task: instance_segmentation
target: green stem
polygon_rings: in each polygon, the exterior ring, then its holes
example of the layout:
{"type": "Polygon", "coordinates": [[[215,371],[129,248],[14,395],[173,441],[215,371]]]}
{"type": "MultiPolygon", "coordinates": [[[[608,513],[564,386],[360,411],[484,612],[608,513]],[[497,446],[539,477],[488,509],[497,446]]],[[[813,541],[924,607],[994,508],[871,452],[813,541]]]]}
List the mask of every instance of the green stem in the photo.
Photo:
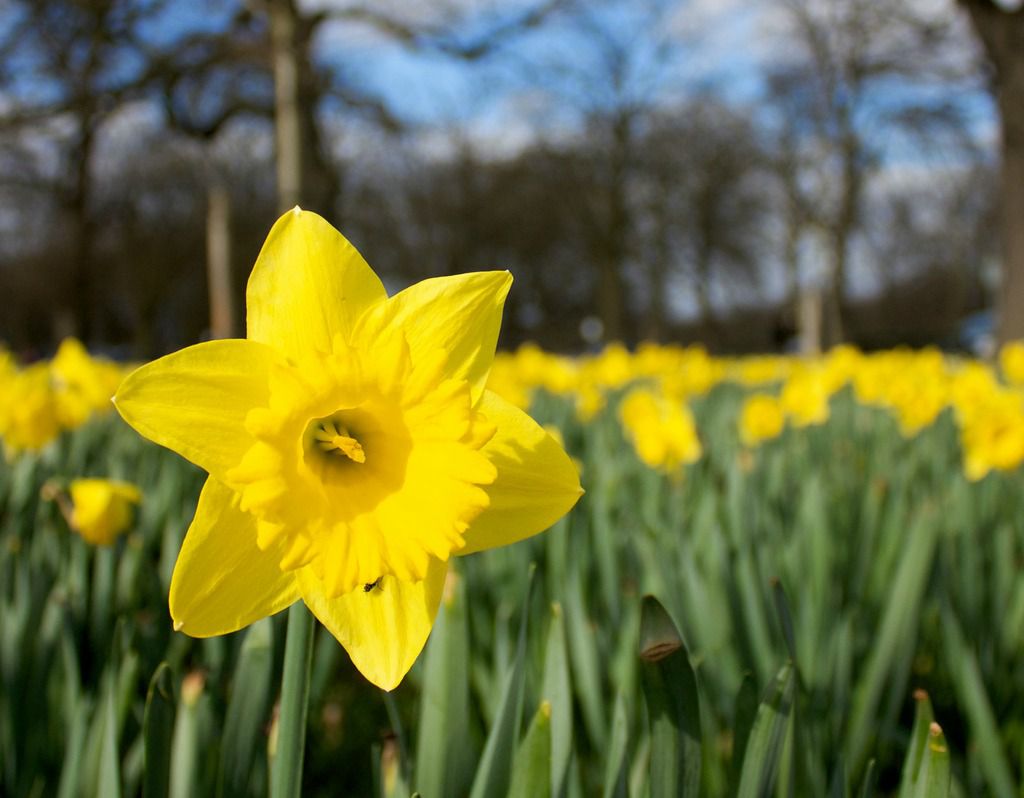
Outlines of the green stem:
{"type": "Polygon", "coordinates": [[[389,720],[396,737],[399,750],[400,771],[404,780],[408,783],[411,779],[410,762],[405,734],[396,702],[392,693],[388,691],[382,691],[383,696],[389,720]]]}
{"type": "Polygon", "coordinates": [[[313,617],[301,601],[295,603],[289,610],[276,749],[272,771],[271,798],[298,798],[301,794],[303,761],[307,720],[313,637],[313,617]]]}

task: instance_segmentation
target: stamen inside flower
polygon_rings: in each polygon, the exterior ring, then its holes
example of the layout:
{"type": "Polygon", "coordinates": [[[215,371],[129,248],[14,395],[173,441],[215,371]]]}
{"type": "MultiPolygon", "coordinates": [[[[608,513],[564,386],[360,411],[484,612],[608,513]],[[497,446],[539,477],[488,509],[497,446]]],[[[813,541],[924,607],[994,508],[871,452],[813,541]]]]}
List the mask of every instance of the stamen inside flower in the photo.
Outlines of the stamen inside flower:
{"type": "Polygon", "coordinates": [[[329,453],[346,456],[351,460],[357,463],[365,463],[366,459],[365,453],[359,441],[350,435],[347,429],[332,419],[316,423],[314,429],[313,436],[321,450],[329,453]]]}

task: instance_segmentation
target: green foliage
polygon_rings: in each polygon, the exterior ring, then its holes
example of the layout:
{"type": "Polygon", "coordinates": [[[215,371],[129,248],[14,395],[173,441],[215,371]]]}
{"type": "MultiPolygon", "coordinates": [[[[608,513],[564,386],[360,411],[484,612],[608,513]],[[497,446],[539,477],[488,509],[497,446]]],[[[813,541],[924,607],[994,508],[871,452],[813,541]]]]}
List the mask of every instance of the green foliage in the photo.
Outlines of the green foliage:
{"type": "MultiPolygon", "coordinates": [[[[315,630],[303,794],[462,796],[795,795],[881,796],[1015,795],[1020,787],[1024,731],[1024,582],[1017,574],[1024,551],[1024,485],[1019,474],[993,475],[976,484],[963,479],[955,432],[948,416],[913,440],[902,439],[892,419],[838,395],[828,426],[791,431],[751,453],[741,450],[732,427],[741,391],[725,384],[694,405],[706,455],[673,479],[640,465],[623,439],[612,407],[584,426],[561,399],[539,396],[534,413],[562,428],[588,492],[577,509],[548,532],[524,543],[457,560],[432,636],[419,662],[388,703],[357,674],[332,638],[315,630]]],[[[165,601],[174,561],[203,477],[177,457],[144,443],[114,418],[91,423],[39,455],[0,465],[0,792],[10,796],[267,795],[284,656],[284,617],[271,618],[233,636],[200,641],[173,632],[165,601]],[[109,549],[93,549],[68,530],[56,504],[39,497],[43,483],[82,475],[131,479],[145,494],[134,529],[109,549]]]]}

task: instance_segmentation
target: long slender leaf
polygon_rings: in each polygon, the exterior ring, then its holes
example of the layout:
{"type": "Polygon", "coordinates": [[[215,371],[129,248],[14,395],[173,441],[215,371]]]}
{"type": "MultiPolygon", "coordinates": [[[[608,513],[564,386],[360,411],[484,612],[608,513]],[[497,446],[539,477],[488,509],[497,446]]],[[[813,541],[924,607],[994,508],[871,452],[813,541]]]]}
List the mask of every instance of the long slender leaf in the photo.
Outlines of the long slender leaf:
{"type": "Polygon", "coordinates": [[[551,773],[552,755],[551,722],[552,707],[549,702],[543,701],[534,716],[525,738],[516,755],[513,766],[511,783],[508,793],[509,798],[550,798],[552,779],[551,773]]]}
{"type": "Polygon", "coordinates": [[[489,733],[472,786],[470,798],[486,798],[505,794],[511,779],[512,754],[516,747],[522,709],[524,689],[528,610],[534,577],[535,568],[530,566],[516,653],[502,689],[501,696],[495,721],[489,733]]]}
{"type": "Polygon", "coordinates": [[[651,760],[650,790],[652,798],[699,795],[700,777],[702,761],[700,707],[697,680],[681,635],[662,605],[652,595],[643,599],[639,656],[642,661],[642,681],[650,726],[651,760]]]}
{"type": "Polygon", "coordinates": [[[161,663],[153,675],[148,688],[143,724],[144,755],[143,798],[166,798],[169,794],[172,741],[174,732],[175,702],[171,672],[167,663],[161,663]]]}
{"type": "Polygon", "coordinates": [[[738,798],[762,798],[770,794],[778,771],[795,692],[795,673],[792,663],[786,662],[768,689],[758,709],[746,748],[737,794],[738,798]]]}

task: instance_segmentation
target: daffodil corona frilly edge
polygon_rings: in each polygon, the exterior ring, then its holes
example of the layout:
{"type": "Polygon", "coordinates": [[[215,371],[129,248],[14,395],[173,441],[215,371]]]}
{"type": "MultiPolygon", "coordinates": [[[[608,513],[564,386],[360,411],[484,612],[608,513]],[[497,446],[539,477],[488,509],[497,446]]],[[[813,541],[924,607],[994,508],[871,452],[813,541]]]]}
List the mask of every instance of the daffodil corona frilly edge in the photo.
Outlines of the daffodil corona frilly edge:
{"type": "Polygon", "coordinates": [[[503,306],[512,278],[508,272],[475,273],[425,280],[389,298],[380,280],[346,239],[318,215],[295,208],[276,222],[255,264],[247,287],[247,339],[201,343],[143,366],[125,379],[114,398],[120,414],[140,433],[210,472],[176,564],[170,588],[170,610],[176,629],[197,637],[228,634],[301,599],[348,651],[359,671],[387,691],[397,686],[422,649],[436,615],[450,557],[512,543],[546,529],[572,507],[582,493],[576,469],[560,445],[529,416],[484,387],[493,360],[503,306]]]}

